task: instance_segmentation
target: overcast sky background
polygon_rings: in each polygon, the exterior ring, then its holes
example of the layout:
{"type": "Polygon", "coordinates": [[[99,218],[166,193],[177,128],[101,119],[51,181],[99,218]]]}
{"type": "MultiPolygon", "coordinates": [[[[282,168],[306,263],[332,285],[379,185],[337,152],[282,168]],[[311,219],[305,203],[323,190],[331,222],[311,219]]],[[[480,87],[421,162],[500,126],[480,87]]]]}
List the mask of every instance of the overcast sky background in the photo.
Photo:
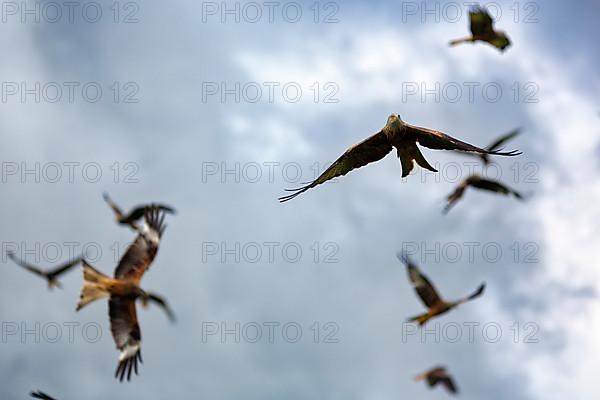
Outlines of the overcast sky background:
{"type": "Polygon", "coordinates": [[[0,344],[0,398],[18,399],[39,388],[61,399],[187,398],[232,399],[443,399],[449,395],[412,381],[413,375],[441,363],[454,373],[464,399],[536,399],[591,398],[598,390],[600,307],[597,296],[600,277],[594,255],[598,244],[600,149],[597,23],[600,5],[593,0],[576,2],[499,2],[502,14],[496,27],[507,31],[514,44],[504,55],[483,44],[449,48],[448,40],[468,35],[467,7],[462,3],[438,2],[439,13],[422,16],[421,4],[385,1],[321,3],[316,24],[313,2],[297,2],[303,14],[295,24],[293,8],[283,18],[281,2],[270,23],[266,5],[258,22],[206,14],[207,2],[121,2],[117,24],[107,2],[97,23],[84,21],[81,2],[70,23],[66,7],[56,24],[52,7],[40,2],[41,22],[4,2],[0,27],[2,94],[0,109],[2,180],[2,253],[12,248],[26,260],[48,266],[68,258],[70,242],[78,253],[86,246],[91,264],[109,274],[114,270],[116,242],[122,251],[135,234],[115,224],[101,194],[106,190],[125,209],[141,202],[160,201],[174,205],[179,212],[170,218],[158,255],[142,286],[166,296],[180,319],[172,326],[158,308],[138,309],[143,339],[144,366],[130,384],[121,384],[112,377],[118,356],[110,333],[105,300],[74,313],[82,280],[79,270],[63,278],[64,290],[47,291],[44,282],[1,257],[0,314],[3,335],[0,344]],[[470,165],[482,173],[475,157],[425,150],[426,158],[440,169],[438,178],[419,169],[403,182],[398,161],[392,156],[281,205],[276,200],[286,189],[308,180],[352,144],[379,130],[394,111],[409,123],[441,130],[480,146],[518,126],[524,133],[506,147],[523,151],[519,158],[501,159],[487,173],[532,196],[527,203],[470,191],[448,216],[441,215],[445,197],[470,165]],[[394,254],[404,246],[417,251],[413,257],[446,298],[459,298],[487,281],[485,296],[433,322],[428,329],[448,335],[408,336],[403,320],[424,311],[394,254]],[[206,323],[264,327],[258,343],[217,335],[202,338],[206,323]],[[264,90],[261,99],[208,96],[202,90],[213,83],[234,87],[237,81],[242,86],[254,82],[264,90]],[[64,93],[55,103],[52,83],[36,103],[34,95],[8,94],[23,83],[32,88],[57,81],[64,93]],[[302,336],[296,344],[286,341],[280,329],[289,322],[301,326],[302,336]],[[91,82],[102,88],[102,98],[94,104],[82,96],[82,87],[91,82]],[[299,102],[286,101],[280,88],[292,82],[303,90],[299,102]],[[84,339],[83,325],[100,326],[102,336],[93,343],[84,339]],[[440,83],[439,98],[406,93],[415,86],[433,89],[440,83]],[[336,343],[324,343],[330,322],[337,327],[336,343]],[[40,323],[39,344],[33,333],[21,338],[21,327],[32,329],[40,323]],[[481,331],[488,322],[502,328],[502,336],[494,343],[495,330],[481,331]],[[71,103],[64,82],[78,82],[71,103]],[[237,245],[249,252],[226,255],[222,250],[237,245]],[[273,344],[268,341],[268,322],[277,323],[273,344]],[[71,344],[65,323],[78,322],[71,344]],[[479,322],[470,344],[466,323],[479,322]],[[271,103],[265,81],[278,83],[271,103]],[[136,103],[124,103],[125,96],[137,87],[136,103]],[[459,325],[463,336],[455,343],[443,339],[454,336],[459,325]],[[266,243],[277,242],[272,262],[266,243]],[[56,335],[55,323],[62,327],[62,337],[49,344],[56,335]],[[319,324],[319,344],[313,338],[314,322],[319,324]],[[22,173],[38,164],[40,175],[22,173]],[[466,84],[477,85],[471,102],[466,84]],[[71,183],[67,163],[76,163],[71,183]],[[138,23],[122,23],[131,12],[138,23]],[[466,243],[476,243],[472,260],[466,243]],[[322,21],[333,11],[334,24],[322,21]],[[454,102],[456,86],[464,89],[454,102]],[[452,14],[460,3],[461,18],[452,14]],[[492,102],[497,86],[503,93],[492,102]],[[216,243],[217,255],[206,253],[216,243]],[[116,103],[113,83],[120,87],[116,103]],[[303,253],[294,262],[296,247],[303,253]]]}

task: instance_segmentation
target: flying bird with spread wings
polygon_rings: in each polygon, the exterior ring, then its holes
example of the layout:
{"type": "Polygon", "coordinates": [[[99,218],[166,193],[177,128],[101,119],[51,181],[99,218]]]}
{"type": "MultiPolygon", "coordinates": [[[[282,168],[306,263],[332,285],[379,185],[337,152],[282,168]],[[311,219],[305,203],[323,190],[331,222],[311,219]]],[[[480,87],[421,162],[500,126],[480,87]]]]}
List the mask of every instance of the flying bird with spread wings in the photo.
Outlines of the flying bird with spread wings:
{"type": "Polygon", "coordinates": [[[67,272],[80,263],[82,259],[78,258],[67,262],[54,268],[45,271],[38,267],[19,259],[11,252],[7,252],[8,257],[20,266],[34,274],[43,278],[47,281],[48,288],[52,289],[56,287],[59,288],[63,288],[58,280],[59,277],[67,272]]]}
{"type": "Polygon", "coordinates": [[[415,381],[425,380],[430,388],[432,388],[439,384],[443,385],[449,393],[454,394],[458,394],[458,388],[451,375],[447,372],[446,368],[442,367],[436,367],[428,371],[418,375],[415,377],[415,381]]]}
{"type": "Polygon", "coordinates": [[[462,304],[474,299],[482,295],[485,288],[485,283],[481,284],[475,292],[469,296],[453,302],[449,302],[442,299],[437,292],[426,276],[421,273],[415,264],[411,262],[407,256],[403,254],[398,254],[398,257],[407,267],[409,278],[417,294],[424,304],[428,309],[426,313],[410,318],[407,322],[415,322],[420,326],[422,326],[431,319],[438,316],[446,313],[462,304]]]}
{"type": "Polygon", "coordinates": [[[140,285],[141,279],[154,260],[158,250],[161,238],[166,226],[164,224],[165,212],[156,207],[152,207],[145,210],[144,218],[145,222],[142,228],[138,228],[138,236],[129,247],[121,259],[114,272],[114,278],[109,277],[96,270],[83,259],[84,282],[77,307],[77,311],[93,301],[109,296],[109,315],[112,334],[117,347],[120,352],[119,363],[114,376],[122,382],[126,374],[129,382],[133,371],[138,375],[138,361],[142,363],[141,350],[141,332],[138,322],[136,310],[136,300],[141,299],[143,303],[152,301],[164,308],[168,315],[172,313],[163,299],[142,289],[140,285]]]}
{"type": "Polygon", "coordinates": [[[441,132],[421,127],[411,125],[402,121],[398,114],[392,114],[388,119],[384,128],[367,139],[352,146],[341,156],[314,181],[301,188],[289,190],[292,194],[279,198],[279,202],[285,202],[290,200],[310,189],[337,177],[342,176],[353,170],[382,159],[395,148],[402,167],[402,177],[408,176],[414,167],[415,162],[422,167],[433,172],[439,172],[428,163],[419,149],[417,143],[430,149],[443,150],[450,150],[502,156],[512,156],[521,155],[519,151],[503,152],[496,150],[490,151],[472,145],[454,138],[441,132]]]}
{"type": "Polygon", "coordinates": [[[524,196],[518,192],[497,181],[484,178],[478,175],[471,175],[460,183],[456,188],[447,198],[447,203],[444,209],[444,213],[448,213],[453,206],[463,197],[467,188],[471,187],[482,190],[505,195],[511,195],[520,200],[525,200],[524,196]]]}
{"type": "Polygon", "coordinates": [[[161,204],[156,204],[142,205],[134,207],[128,214],[124,214],[123,212],[109,196],[108,193],[104,193],[103,197],[106,202],[111,208],[114,212],[117,223],[123,225],[127,225],[131,226],[135,230],[137,231],[136,224],[144,215],[146,210],[150,208],[156,208],[167,213],[174,214],[177,212],[173,207],[167,205],[161,204]]]}
{"type": "Polygon", "coordinates": [[[478,41],[483,41],[497,48],[502,52],[512,44],[505,32],[495,30],[493,26],[494,22],[492,17],[486,9],[482,7],[475,7],[469,12],[470,22],[470,29],[472,36],[451,41],[449,45],[454,46],[463,43],[474,43],[478,41]]]}
{"type": "Polygon", "coordinates": [[[56,399],[40,391],[35,391],[37,392],[31,392],[30,395],[33,398],[45,400],[56,400],[56,399]]]}
{"type": "MultiPolygon", "coordinates": [[[[494,151],[498,150],[507,142],[511,140],[515,137],[520,134],[521,130],[519,129],[514,129],[514,130],[498,138],[492,143],[484,149],[490,151],[494,151]]],[[[480,158],[484,165],[488,166],[491,162],[488,154],[474,154],[475,155],[480,158]]],[[[465,153],[468,154],[472,154],[474,153],[465,153]]]]}

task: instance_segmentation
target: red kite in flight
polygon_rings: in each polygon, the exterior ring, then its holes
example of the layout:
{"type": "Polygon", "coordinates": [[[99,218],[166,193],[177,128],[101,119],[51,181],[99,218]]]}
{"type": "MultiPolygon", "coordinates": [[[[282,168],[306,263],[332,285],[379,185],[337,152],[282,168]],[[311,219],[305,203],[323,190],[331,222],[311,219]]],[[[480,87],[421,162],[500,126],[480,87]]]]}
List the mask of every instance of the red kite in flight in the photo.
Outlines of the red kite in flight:
{"type": "Polygon", "coordinates": [[[399,259],[406,264],[410,280],[416,292],[424,304],[429,309],[426,313],[419,315],[408,320],[410,322],[416,322],[421,326],[432,318],[446,313],[462,304],[478,297],[484,292],[485,287],[485,283],[481,284],[477,290],[472,294],[464,298],[457,301],[451,302],[444,301],[439,295],[434,287],[430,282],[427,277],[423,275],[413,263],[405,255],[398,255],[399,259]]]}
{"type": "Polygon", "coordinates": [[[130,225],[132,228],[137,230],[135,223],[143,217],[146,210],[153,207],[163,211],[167,213],[174,214],[176,213],[175,209],[169,206],[161,204],[154,204],[137,206],[127,214],[124,214],[120,208],[115,204],[109,196],[108,193],[104,193],[103,198],[112,209],[115,215],[116,220],[118,224],[126,225],[130,225]]]}
{"type": "Polygon", "coordinates": [[[39,391],[35,392],[31,392],[30,395],[33,398],[45,400],[56,400],[56,399],[48,395],[43,392],[39,391]]]}
{"type": "Polygon", "coordinates": [[[138,375],[138,361],[142,363],[141,350],[141,333],[137,318],[135,301],[139,298],[145,303],[149,301],[156,301],[159,306],[163,306],[169,315],[170,311],[162,298],[145,291],[140,287],[141,279],[152,263],[158,250],[161,238],[165,228],[164,221],[165,213],[156,207],[145,209],[145,224],[138,232],[138,236],[129,247],[117,266],[113,278],[108,277],[95,269],[83,259],[84,281],[77,310],[98,299],[109,296],[109,314],[112,333],[117,347],[120,351],[119,362],[115,375],[122,382],[126,374],[129,382],[133,369],[138,375]]]}
{"type": "Polygon", "coordinates": [[[475,7],[469,12],[470,20],[470,29],[472,36],[466,38],[454,40],[449,43],[453,46],[463,43],[474,43],[478,41],[483,41],[497,48],[502,52],[508,47],[510,46],[511,42],[505,32],[494,30],[493,25],[494,22],[488,11],[484,8],[480,7],[475,7]]]}
{"type": "Polygon", "coordinates": [[[81,262],[81,258],[76,259],[68,262],[50,270],[45,271],[36,266],[30,264],[17,258],[13,253],[7,252],[8,257],[20,266],[33,273],[43,278],[47,281],[48,287],[50,290],[56,287],[60,288],[62,287],[58,280],[59,276],[65,273],[81,262]]]}
{"type": "Polygon", "coordinates": [[[461,182],[454,191],[447,198],[447,204],[444,209],[444,213],[449,212],[452,207],[462,198],[468,186],[482,190],[493,192],[504,195],[513,195],[520,200],[524,200],[524,196],[518,192],[496,181],[483,178],[477,175],[472,175],[461,182]]]}
{"type": "Polygon", "coordinates": [[[388,119],[386,126],[381,130],[365,140],[352,146],[340,157],[322,174],[310,184],[297,189],[289,190],[292,194],[279,198],[279,202],[286,202],[310,189],[337,177],[342,176],[355,169],[379,160],[386,156],[395,147],[402,166],[402,177],[408,176],[414,166],[415,162],[422,167],[434,172],[438,172],[425,160],[416,143],[429,148],[440,150],[455,150],[467,152],[505,156],[515,156],[522,153],[516,151],[506,152],[501,152],[497,150],[491,151],[480,148],[461,141],[441,132],[404,123],[397,114],[392,114],[388,119]]]}
{"type": "Polygon", "coordinates": [[[444,367],[437,367],[415,377],[415,381],[425,380],[430,388],[432,388],[439,384],[443,385],[451,394],[457,394],[458,390],[456,385],[453,379],[444,367]]]}

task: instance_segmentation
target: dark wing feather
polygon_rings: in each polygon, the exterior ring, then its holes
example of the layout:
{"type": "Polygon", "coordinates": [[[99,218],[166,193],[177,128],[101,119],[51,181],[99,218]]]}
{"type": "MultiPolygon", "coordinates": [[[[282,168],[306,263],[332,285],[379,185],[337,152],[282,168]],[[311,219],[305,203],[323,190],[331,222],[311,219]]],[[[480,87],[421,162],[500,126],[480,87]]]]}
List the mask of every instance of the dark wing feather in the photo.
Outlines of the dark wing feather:
{"type": "Polygon", "coordinates": [[[33,392],[31,392],[30,395],[33,398],[45,400],[56,400],[56,399],[38,390],[39,391],[33,392]]]}
{"type": "Polygon", "coordinates": [[[151,205],[139,206],[135,208],[126,216],[120,222],[128,224],[136,222],[144,216],[146,210],[152,208],[156,208],[167,213],[171,214],[175,214],[176,210],[172,207],[162,204],[149,204],[151,205]]]}
{"type": "Polygon", "coordinates": [[[488,154],[504,156],[514,156],[523,154],[517,151],[505,152],[495,151],[491,151],[480,148],[454,138],[441,132],[429,129],[406,124],[407,134],[417,141],[423,146],[433,149],[440,150],[453,150],[483,154],[488,154]]]}
{"type": "Polygon", "coordinates": [[[148,298],[149,300],[154,302],[155,303],[164,310],[168,317],[171,322],[175,322],[176,318],[174,313],[164,298],[160,296],[153,293],[149,293],[148,298]]]}
{"type": "Polygon", "coordinates": [[[337,177],[342,176],[355,169],[379,160],[386,156],[392,150],[392,146],[388,141],[384,133],[381,131],[363,141],[352,146],[341,156],[324,172],[315,180],[306,186],[297,189],[287,190],[295,193],[279,198],[279,202],[285,202],[290,200],[310,189],[337,177]]]}
{"type": "Polygon", "coordinates": [[[11,252],[7,252],[8,257],[17,264],[23,268],[39,276],[46,277],[46,273],[39,268],[27,263],[26,262],[19,259],[11,252]]]}
{"type": "Polygon", "coordinates": [[[138,231],[139,233],[134,242],[129,247],[117,266],[114,274],[115,278],[122,279],[132,279],[139,283],[143,275],[153,261],[158,250],[160,239],[165,228],[164,221],[165,214],[157,208],[148,208],[145,213],[145,226],[138,231]]]}
{"type": "Polygon", "coordinates": [[[398,258],[406,265],[410,280],[416,292],[426,307],[431,308],[443,301],[434,287],[430,282],[427,277],[420,273],[417,266],[410,261],[406,255],[398,255],[398,258]]]}
{"type": "Polygon", "coordinates": [[[469,12],[470,20],[470,29],[473,36],[479,36],[494,35],[493,20],[490,14],[485,8],[481,7],[476,7],[469,12]]]}
{"type": "Polygon", "coordinates": [[[113,211],[117,218],[117,219],[121,220],[123,216],[122,210],[113,202],[107,192],[103,193],[103,197],[105,201],[113,211]]]}
{"type": "Polygon", "coordinates": [[[116,346],[120,351],[118,367],[115,372],[115,377],[123,381],[126,375],[129,382],[133,371],[138,375],[138,361],[141,361],[141,332],[138,323],[134,299],[116,296],[111,296],[109,300],[109,314],[111,326],[111,330],[116,346]]]}
{"type": "Polygon", "coordinates": [[[502,145],[515,137],[520,134],[521,130],[519,129],[515,129],[507,134],[500,137],[486,148],[489,152],[490,151],[498,150],[502,145]]]}
{"type": "Polygon", "coordinates": [[[466,182],[462,182],[461,184],[457,186],[455,190],[447,197],[447,203],[444,209],[444,213],[448,213],[450,210],[463,196],[467,187],[467,186],[466,182]]]}
{"type": "Polygon", "coordinates": [[[445,377],[440,379],[439,381],[449,392],[453,394],[457,394],[458,393],[458,389],[454,381],[451,376],[447,376],[445,377]]]}
{"type": "Polygon", "coordinates": [[[56,268],[50,271],[48,271],[48,276],[55,278],[66,272],[74,267],[82,261],[82,258],[80,257],[64,264],[59,266],[56,268]]]}

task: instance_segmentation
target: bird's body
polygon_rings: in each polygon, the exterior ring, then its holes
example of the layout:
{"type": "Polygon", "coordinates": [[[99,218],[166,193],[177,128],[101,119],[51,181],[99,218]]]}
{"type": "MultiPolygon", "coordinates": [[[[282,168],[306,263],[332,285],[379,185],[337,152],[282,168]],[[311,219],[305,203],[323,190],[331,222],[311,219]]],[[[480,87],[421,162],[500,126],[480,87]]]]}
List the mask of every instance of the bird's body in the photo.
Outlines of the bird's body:
{"type": "Polygon", "coordinates": [[[80,257],[48,270],[43,270],[40,268],[17,258],[12,252],[7,252],[8,257],[20,266],[32,273],[45,279],[49,289],[62,287],[58,279],[58,278],[73,268],[82,261],[80,257]]]}
{"type": "Polygon", "coordinates": [[[136,300],[141,299],[144,304],[152,301],[163,307],[171,318],[172,313],[163,299],[156,295],[144,291],[140,286],[141,279],[152,263],[157,253],[162,234],[165,228],[164,221],[165,213],[155,206],[145,211],[145,222],[144,227],[138,230],[138,235],[121,259],[115,270],[113,278],[107,276],[98,271],[84,261],[84,284],[82,288],[77,310],[98,299],[109,297],[109,314],[111,325],[111,330],[117,347],[120,351],[119,363],[114,376],[123,381],[126,374],[129,381],[133,372],[138,373],[138,361],[141,362],[141,331],[137,320],[136,305],[136,300]]]}
{"type": "Polygon", "coordinates": [[[505,32],[501,31],[495,30],[493,26],[493,19],[484,7],[476,7],[469,12],[471,37],[459,39],[450,41],[450,45],[453,46],[464,43],[485,42],[495,47],[501,51],[503,51],[510,46],[511,42],[505,32]]]}
{"type": "Polygon", "coordinates": [[[524,196],[520,193],[497,181],[484,178],[478,175],[474,174],[463,180],[447,198],[447,204],[444,209],[444,213],[449,212],[452,207],[463,197],[467,188],[472,187],[481,190],[497,193],[503,195],[512,195],[519,200],[523,200],[524,196]]]}
{"type": "Polygon", "coordinates": [[[409,322],[415,322],[421,326],[431,319],[444,314],[464,303],[480,296],[483,292],[485,288],[485,284],[481,284],[475,292],[467,297],[451,302],[445,301],[437,292],[434,286],[430,283],[429,279],[418,270],[417,266],[410,261],[405,255],[398,255],[399,259],[406,264],[409,278],[417,294],[422,301],[424,305],[428,308],[427,312],[409,319],[409,322]]]}
{"type": "Polygon", "coordinates": [[[431,149],[442,150],[451,150],[505,156],[513,156],[521,154],[516,151],[509,152],[489,151],[469,144],[437,131],[404,123],[398,114],[392,114],[388,119],[386,125],[378,132],[366,139],[352,146],[315,180],[307,185],[298,189],[288,190],[295,193],[279,198],[282,203],[290,200],[310,189],[337,177],[342,176],[353,170],[382,159],[395,148],[402,167],[402,177],[408,176],[414,167],[415,163],[433,172],[438,171],[428,163],[419,149],[418,144],[431,149]]]}
{"type": "Polygon", "coordinates": [[[432,388],[440,384],[444,386],[448,391],[449,393],[456,394],[458,393],[458,389],[456,384],[453,379],[447,371],[446,368],[439,366],[441,367],[436,367],[416,376],[415,379],[417,381],[425,380],[430,388],[432,388]]]}

